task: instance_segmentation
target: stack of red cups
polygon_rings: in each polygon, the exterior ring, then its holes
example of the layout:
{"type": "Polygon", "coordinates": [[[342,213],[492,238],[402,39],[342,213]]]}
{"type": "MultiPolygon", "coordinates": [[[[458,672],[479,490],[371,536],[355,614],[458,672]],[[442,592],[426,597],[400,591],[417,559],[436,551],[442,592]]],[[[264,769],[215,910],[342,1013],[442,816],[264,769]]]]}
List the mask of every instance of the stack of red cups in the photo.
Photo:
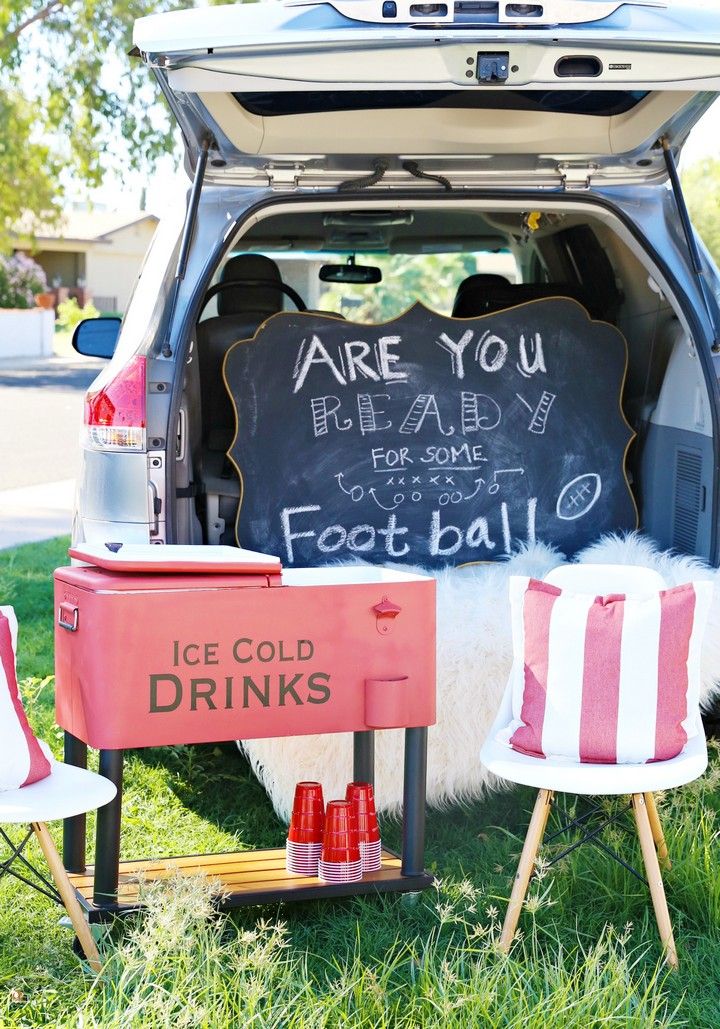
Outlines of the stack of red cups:
{"type": "Polygon", "coordinates": [[[322,852],[318,865],[318,877],[323,881],[328,883],[353,882],[362,880],[362,865],[353,806],[349,801],[335,800],[329,802],[327,806],[322,852]]]}
{"type": "Polygon", "coordinates": [[[380,870],[382,862],[381,851],[381,842],[375,806],[373,786],[369,783],[359,782],[353,782],[347,785],[346,798],[352,805],[355,815],[362,870],[363,874],[380,870]]]}
{"type": "Polygon", "coordinates": [[[296,784],[293,808],[286,845],[286,868],[289,873],[306,876],[318,876],[318,862],[322,853],[325,817],[323,792],[321,784],[317,782],[300,782],[296,784]]]}

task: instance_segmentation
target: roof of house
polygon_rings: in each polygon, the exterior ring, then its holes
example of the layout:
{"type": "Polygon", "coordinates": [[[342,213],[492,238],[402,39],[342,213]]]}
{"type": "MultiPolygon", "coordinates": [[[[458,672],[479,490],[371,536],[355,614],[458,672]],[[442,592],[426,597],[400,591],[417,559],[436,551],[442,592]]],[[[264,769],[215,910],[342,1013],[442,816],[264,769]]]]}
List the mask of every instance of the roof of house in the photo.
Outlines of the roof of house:
{"type": "Polygon", "coordinates": [[[158,222],[158,218],[149,212],[136,210],[112,211],[93,209],[71,209],[64,212],[57,225],[42,224],[31,228],[27,218],[22,218],[18,227],[18,235],[31,235],[37,240],[60,240],[84,242],[102,242],[119,230],[129,227],[143,221],[148,220],[154,224],[158,222]]]}

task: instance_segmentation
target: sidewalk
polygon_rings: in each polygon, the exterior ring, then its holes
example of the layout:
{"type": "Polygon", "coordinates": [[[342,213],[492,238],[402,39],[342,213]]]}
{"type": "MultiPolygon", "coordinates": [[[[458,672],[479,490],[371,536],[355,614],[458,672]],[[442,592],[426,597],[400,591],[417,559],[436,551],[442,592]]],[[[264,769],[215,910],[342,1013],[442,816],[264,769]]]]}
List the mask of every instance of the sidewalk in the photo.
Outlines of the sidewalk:
{"type": "Polygon", "coordinates": [[[0,491],[0,549],[41,541],[70,533],[75,487],[74,478],[60,481],[0,491]]]}

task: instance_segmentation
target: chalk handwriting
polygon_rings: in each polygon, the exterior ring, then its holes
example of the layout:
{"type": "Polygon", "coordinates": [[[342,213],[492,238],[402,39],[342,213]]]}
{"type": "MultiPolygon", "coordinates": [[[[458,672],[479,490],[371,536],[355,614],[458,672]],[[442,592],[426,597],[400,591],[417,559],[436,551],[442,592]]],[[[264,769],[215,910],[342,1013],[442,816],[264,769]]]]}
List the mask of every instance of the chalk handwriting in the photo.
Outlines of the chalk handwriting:
{"type": "Polygon", "coordinates": [[[558,299],[459,322],[419,306],[383,326],[360,325],[321,317],[278,314],[226,362],[227,382],[236,407],[238,430],[232,453],[246,483],[236,529],[241,543],[259,550],[274,545],[287,565],[323,563],[356,554],[370,560],[416,560],[434,566],[471,560],[494,560],[538,535],[570,553],[606,529],[632,527],[631,500],[619,474],[630,431],[616,414],[626,356],[615,329],[591,321],[579,306],[558,299]]]}
{"type": "Polygon", "coordinates": [[[529,432],[535,434],[540,435],[544,434],[547,424],[548,417],[550,409],[557,398],[556,394],[544,390],[538,404],[534,411],[529,427],[529,432]]]}
{"type": "Polygon", "coordinates": [[[401,434],[415,434],[419,432],[427,418],[434,418],[440,432],[445,436],[453,435],[455,431],[451,425],[447,430],[443,428],[436,398],[433,394],[420,394],[413,403],[399,429],[401,434]]]}
{"type": "Polygon", "coordinates": [[[382,421],[377,420],[386,412],[375,405],[376,400],[390,399],[389,394],[358,394],[357,401],[360,428],[363,435],[390,428],[392,424],[390,420],[382,421]]]}
{"type": "Polygon", "coordinates": [[[489,431],[497,427],[501,421],[502,413],[501,409],[495,400],[484,394],[472,393],[463,391],[461,395],[461,407],[462,427],[463,435],[480,430],[489,431]]]}
{"type": "Polygon", "coordinates": [[[445,333],[441,333],[437,343],[451,354],[452,366],[453,373],[460,381],[465,377],[463,359],[463,353],[468,344],[472,341],[474,334],[472,330],[467,330],[461,337],[459,341],[455,342],[445,333]]]}
{"type": "Polygon", "coordinates": [[[346,431],[352,427],[352,419],[344,418],[341,425],[337,413],[341,406],[340,397],[330,395],[311,399],[311,405],[313,424],[313,431],[316,438],[328,434],[329,420],[333,419],[336,428],[340,431],[346,431]]]}
{"type": "Polygon", "coordinates": [[[546,374],[546,369],[544,357],[542,340],[539,333],[535,333],[533,338],[527,345],[524,334],[520,336],[519,349],[520,358],[516,368],[526,377],[530,377],[539,371],[546,374]]]}

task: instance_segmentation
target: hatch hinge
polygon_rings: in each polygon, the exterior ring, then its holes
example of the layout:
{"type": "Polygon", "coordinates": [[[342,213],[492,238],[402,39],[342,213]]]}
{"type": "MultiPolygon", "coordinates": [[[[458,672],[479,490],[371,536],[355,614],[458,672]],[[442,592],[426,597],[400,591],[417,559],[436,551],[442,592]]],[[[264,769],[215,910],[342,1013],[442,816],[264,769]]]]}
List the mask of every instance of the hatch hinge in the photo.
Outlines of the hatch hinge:
{"type": "Polygon", "coordinates": [[[305,171],[305,165],[298,163],[294,163],[290,165],[271,164],[265,165],[265,172],[267,176],[270,187],[277,189],[293,189],[298,187],[300,179],[305,171]]]}
{"type": "Polygon", "coordinates": [[[563,163],[558,165],[558,171],[560,175],[562,189],[567,191],[588,189],[590,187],[593,175],[598,171],[598,164],[573,165],[563,163]]]}

